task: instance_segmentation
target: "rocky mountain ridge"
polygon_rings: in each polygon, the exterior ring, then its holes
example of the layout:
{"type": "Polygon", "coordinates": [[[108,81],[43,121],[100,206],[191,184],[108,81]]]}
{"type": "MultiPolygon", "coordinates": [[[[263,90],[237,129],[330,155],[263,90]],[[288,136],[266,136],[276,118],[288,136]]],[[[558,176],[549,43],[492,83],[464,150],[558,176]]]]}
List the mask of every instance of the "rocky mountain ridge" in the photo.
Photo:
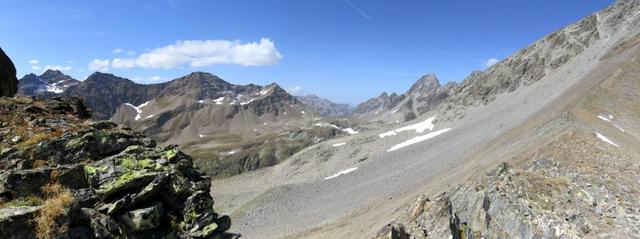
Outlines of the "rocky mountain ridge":
{"type": "Polygon", "coordinates": [[[304,104],[313,111],[318,113],[324,117],[343,117],[351,115],[352,110],[351,105],[347,104],[336,103],[326,99],[319,97],[315,95],[307,95],[305,96],[297,96],[296,98],[304,104]]]}
{"type": "Polygon", "coordinates": [[[31,96],[45,99],[54,97],[60,95],[64,90],[81,82],[57,70],[47,70],[40,75],[28,74],[19,80],[17,95],[20,96],[31,96]]]}
{"type": "Polygon", "coordinates": [[[210,180],[195,168],[190,157],[184,154],[175,146],[157,147],[154,141],[136,132],[107,121],[94,122],[85,120],[90,116],[80,100],[60,98],[48,100],[34,100],[30,98],[0,98],[0,117],[2,122],[0,140],[1,149],[0,156],[0,238],[143,238],[168,237],[201,238],[230,238],[235,236],[224,233],[230,227],[230,218],[214,212],[210,189],[210,180]]]}

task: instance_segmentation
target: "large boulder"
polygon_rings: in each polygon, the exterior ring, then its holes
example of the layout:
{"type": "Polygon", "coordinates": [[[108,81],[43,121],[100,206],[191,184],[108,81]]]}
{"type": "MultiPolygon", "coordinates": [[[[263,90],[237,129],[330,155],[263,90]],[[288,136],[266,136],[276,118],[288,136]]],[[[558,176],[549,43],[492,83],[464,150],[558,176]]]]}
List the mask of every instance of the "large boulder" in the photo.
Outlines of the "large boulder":
{"type": "Polygon", "coordinates": [[[14,65],[10,58],[9,58],[0,47],[0,97],[10,97],[14,96],[17,91],[18,85],[18,81],[16,75],[16,70],[14,65]]]}
{"type": "Polygon", "coordinates": [[[10,207],[0,208],[0,238],[14,239],[25,238],[34,238],[35,234],[34,233],[35,228],[32,222],[39,207],[31,206],[22,206],[20,207],[10,207]]]}

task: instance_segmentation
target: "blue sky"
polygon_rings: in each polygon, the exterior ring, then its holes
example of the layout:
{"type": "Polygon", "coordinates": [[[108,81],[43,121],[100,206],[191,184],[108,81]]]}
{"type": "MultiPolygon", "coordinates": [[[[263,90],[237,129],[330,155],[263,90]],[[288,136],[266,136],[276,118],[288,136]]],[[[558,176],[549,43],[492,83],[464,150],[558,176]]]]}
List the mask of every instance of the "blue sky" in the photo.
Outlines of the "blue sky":
{"type": "Polygon", "coordinates": [[[58,68],[81,81],[95,70],[105,71],[143,83],[156,83],[179,77],[194,71],[205,71],[217,74],[229,82],[239,84],[276,82],[296,94],[315,94],[335,101],[356,104],[385,91],[403,93],[422,75],[434,72],[442,82],[463,80],[471,71],[482,69],[491,58],[502,59],[540,38],[611,4],[614,0],[548,0],[526,1],[500,0],[475,1],[361,0],[302,0],[142,1],[27,1],[7,0],[0,10],[0,46],[12,57],[20,76],[31,72],[40,73],[46,68],[58,68]]]}

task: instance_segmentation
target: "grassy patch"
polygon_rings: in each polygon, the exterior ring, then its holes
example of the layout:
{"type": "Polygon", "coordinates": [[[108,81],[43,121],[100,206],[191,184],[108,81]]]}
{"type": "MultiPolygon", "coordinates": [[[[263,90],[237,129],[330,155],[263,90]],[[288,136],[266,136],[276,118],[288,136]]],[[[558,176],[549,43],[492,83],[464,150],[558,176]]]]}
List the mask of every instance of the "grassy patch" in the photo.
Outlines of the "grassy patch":
{"type": "Polygon", "coordinates": [[[61,218],[67,215],[68,207],[73,201],[73,195],[70,190],[63,188],[59,183],[54,183],[43,186],[43,191],[46,199],[44,201],[34,221],[36,228],[36,236],[40,239],[50,239],[55,238],[67,232],[68,226],[60,223],[59,224],[61,218]]]}

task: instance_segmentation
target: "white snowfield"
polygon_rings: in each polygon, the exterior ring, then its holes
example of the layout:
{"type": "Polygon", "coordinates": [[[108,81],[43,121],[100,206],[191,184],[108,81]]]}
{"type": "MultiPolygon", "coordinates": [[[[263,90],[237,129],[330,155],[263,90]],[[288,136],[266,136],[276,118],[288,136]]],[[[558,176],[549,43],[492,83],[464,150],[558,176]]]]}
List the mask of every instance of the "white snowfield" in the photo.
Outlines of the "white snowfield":
{"type": "Polygon", "coordinates": [[[602,116],[603,115],[598,115],[597,117],[602,120],[613,124],[613,126],[622,132],[625,132],[625,130],[619,126],[615,124],[614,125],[612,121],[611,121],[614,117],[613,115],[609,114],[608,113],[608,117],[602,116]]]}
{"type": "Polygon", "coordinates": [[[602,120],[609,122],[610,122],[612,121],[608,118],[601,115],[596,116],[602,120]]]}
{"type": "Polygon", "coordinates": [[[134,120],[138,121],[141,118],[142,108],[146,106],[150,101],[148,101],[138,106],[135,106],[129,103],[125,103],[125,105],[132,107],[137,113],[137,114],[134,119],[134,120]]]}
{"type": "Polygon", "coordinates": [[[346,142],[342,142],[344,143],[339,143],[331,145],[334,147],[338,147],[346,145],[346,142]]]}
{"type": "Polygon", "coordinates": [[[343,131],[349,134],[354,135],[359,133],[359,132],[354,130],[351,128],[346,128],[341,130],[343,130],[343,131]]]}
{"type": "Polygon", "coordinates": [[[217,105],[222,105],[225,98],[224,95],[223,97],[219,97],[218,99],[213,100],[216,104],[217,105]]]}
{"type": "Polygon", "coordinates": [[[396,135],[401,132],[406,131],[414,130],[418,133],[422,133],[423,132],[427,129],[431,131],[435,127],[433,123],[437,115],[432,117],[431,117],[422,122],[400,128],[380,134],[379,135],[380,138],[384,138],[384,137],[396,135]]]}
{"type": "Polygon", "coordinates": [[[617,146],[615,147],[620,147],[620,146],[609,139],[603,135],[597,132],[595,132],[596,136],[601,140],[612,145],[617,146]]]}
{"type": "Polygon", "coordinates": [[[389,152],[414,144],[430,139],[446,132],[452,129],[450,128],[444,128],[446,129],[442,129],[432,132],[426,134],[421,136],[417,136],[413,138],[398,144],[391,147],[387,152],[389,152]]]}
{"type": "Polygon", "coordinates": [[[359,168],[355,167],[352,167],[354,168],[348,168],[350,169],[343,170],[333,175],[326,177],[325,180],[327,180],[338,177],[339,176],[349,173],[356,170],[357,169],[359,168]]]}
{"type": "Polygon", "coordinates": [[[57,86],[61,83],[63,82],[61,81],[57,82],[53,84],[50,84],[46,86],[46,91],[56,93],[58,94],[63,92],[64,90],[61,88],[57,86]]]}
{"type": "Polygon", "coordinates": [[[332,127],[336,129],[338,129],[351,135],[354,135],[359,133],[359,131],[357,131],[352,128],[344,128],[344,129],[339,127],[339,126],[333,124],[321,123],[315,123],[314,126],[325,127],[332,127]]]}

